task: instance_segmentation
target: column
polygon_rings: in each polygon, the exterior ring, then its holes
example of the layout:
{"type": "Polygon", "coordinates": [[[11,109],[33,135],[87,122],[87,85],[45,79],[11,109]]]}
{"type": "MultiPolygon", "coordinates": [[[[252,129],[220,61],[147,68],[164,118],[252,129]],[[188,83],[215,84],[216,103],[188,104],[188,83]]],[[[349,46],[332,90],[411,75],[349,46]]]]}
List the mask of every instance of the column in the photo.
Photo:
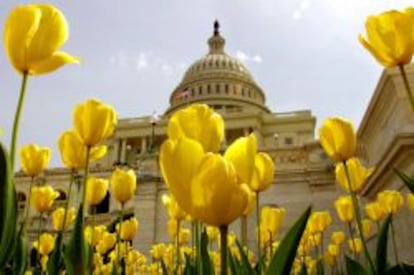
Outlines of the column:
{"type": "Polygon", "coordinates": [[[127,139],[125,138],[121,140],[121,157],[120,161],[123,165],[126,161],[126,151],[127,139]]]}
{"type": "Polygon", "coordinates": [[[143,136],[141,140],[141,154],[145,153],[146,151],[147,141],[147,137],[145,136],[143,136]]]}
{"type": "Polygon", "coordinates": [[[119,161],[120,150],[120,146],[119,142],[120,143],[119,139],[115,139],[114,142],[114,150],[112,162],[114,163],[118,163],[119,161]]]}

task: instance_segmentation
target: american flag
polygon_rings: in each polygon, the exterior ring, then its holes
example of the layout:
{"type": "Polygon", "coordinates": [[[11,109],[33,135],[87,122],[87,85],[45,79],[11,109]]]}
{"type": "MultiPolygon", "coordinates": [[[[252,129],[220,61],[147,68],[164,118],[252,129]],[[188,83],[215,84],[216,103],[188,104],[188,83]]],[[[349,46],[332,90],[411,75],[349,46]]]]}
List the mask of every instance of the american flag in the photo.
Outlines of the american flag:
{"type": "Polygon", "coordinates": [[[186,87],[186,88],[179,92],[177,96],[177,100],[178,99],[184,98],[189,96],[190,92],[189,88],[186,87]]]}

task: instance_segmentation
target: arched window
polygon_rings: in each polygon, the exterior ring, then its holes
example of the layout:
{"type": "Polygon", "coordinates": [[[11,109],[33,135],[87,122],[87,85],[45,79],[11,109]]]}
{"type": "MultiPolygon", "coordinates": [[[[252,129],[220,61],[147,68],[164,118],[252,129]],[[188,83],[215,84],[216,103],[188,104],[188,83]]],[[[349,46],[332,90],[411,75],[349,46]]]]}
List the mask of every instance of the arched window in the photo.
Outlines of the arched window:
{"type": "Polygon", "coordinates": [[[110,194],[108,191],[105,197],[101,203],[96,206],[96,214],[100,214],[107,213],[109,212],[110,200],[110,194]]]}
{"type": "Polygon", "coordinates": [[[67,197],[65,192],[59,189],[56,191],[60,194],[59,195],[56,199],[56,200],[61,201],[65,201],[67,197]]]}
{"type": "Polygon", "coordinates": [[[17,194],[18,204],[19,209],[21,210],[25,208],[26,200],[27,200],[26,196],[24,192],[19,191],[17,194]]]}

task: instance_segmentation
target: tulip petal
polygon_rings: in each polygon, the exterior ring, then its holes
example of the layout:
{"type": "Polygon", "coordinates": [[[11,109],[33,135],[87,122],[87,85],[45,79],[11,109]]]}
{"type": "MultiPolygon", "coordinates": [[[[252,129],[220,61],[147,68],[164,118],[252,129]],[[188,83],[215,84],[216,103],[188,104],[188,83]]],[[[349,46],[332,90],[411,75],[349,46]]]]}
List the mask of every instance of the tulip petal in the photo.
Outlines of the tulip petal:
{"type": "Polygon", "coordinates": [[[188,138],[180,138],[176,140],[167,139],[162,145],[160,149],[160,158],[159,162],[161,171],[166,183],[172,194],[176,199],[182,209],[186,212],[190,214],[192,213],[192,205],[190,191],[190,184],[195,170],[199,165],[204,155],[204,151],[202,145],[196,141],[188,138]]]}
{"type": "Polygon", "coordinates": [[[39,62],[31,64],[29,73],[33,75],[39,75],[47,73],[54,71],[58,69],[64,65],[71,63],[79,64],[79,59],[68,54],[63,52],[57,52],[45,59],[43,59],[39,62]]]}
{"type": "Polygon", "coordinates": [[[107,152],[107,146],[103,145],[101,146],[97,146],[92,148],[90,154],[90,158],[92,161],[101,159],[107,152]]]}
{"type": "Polygon", "coordinates": [[[23,72],[28,70],[27,57],[27,48],[36,32],[40,24],[42,15],[40,10],[34,5],[19,5],[10,14],[6,21],[4,35],[4,43],[7,56],[12,64],[18,71],[23,72]]]}
{"type": "Polygon", "coordinates": [[[364,39],[362,35],[359,35],[358,37],[359,41],[374,57],[377,61],[385,67],[390,68],[395,66],[396,64],[390,59],[383,55],[374,47],[369,44],[369,42],[364,39]]]}
{"type": "Polygon", "coordinates": [[[48,58],[64,44],[69,35],[68,25],[62,12],[53,6],[48,4],[37,4],[36,7],[41,13],[41,19],[38,27],[28,46],[27,59],[31,62],[36,63],[48,58]]]}
{"type": "Polygon", "coordinates": [[[253,133],[246,137],[239,138],[230,145],[225,152],[224,157],[231,162],[232,162],[239,177],[244,183],[250,183],[253,174],[255,157],[257,150],[257,144],[256,137],[253,133]]]}

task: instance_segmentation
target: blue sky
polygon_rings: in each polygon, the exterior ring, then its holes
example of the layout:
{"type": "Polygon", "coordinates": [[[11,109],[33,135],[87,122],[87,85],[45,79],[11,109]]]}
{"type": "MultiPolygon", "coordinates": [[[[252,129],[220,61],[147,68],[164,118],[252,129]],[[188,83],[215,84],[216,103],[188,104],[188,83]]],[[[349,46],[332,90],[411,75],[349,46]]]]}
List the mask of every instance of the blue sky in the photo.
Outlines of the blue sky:
{"type": "MultiPolygon", "coordinates": [[[[140,1],[129,0],[115,1],[104,0],[48,1],[63,11],[70,26],[70,38],[62,49],[81,58],[83,64],[66,66],[55,73],[29,79],[27,98],[22,120],[19,144],[36,143],[54,148],[52,162],[54,166],[61,164],[56,145],[60,133],[72,126],[72,110],[75,105],[93,96],[116,107],[120,117],[134,117],[151,114],[154,110],[161,113],[167,108],[169,95],[178,84],[187,67],[194,61],[207,53],[206,40],[211,36],[213,20],[218,19],[221,24],[221,33],[226,39],[226,52],[243,60],[267,95],[267,105],[276,112],[310,109],[317,118],[319,125],[326,118],[333,115],[340,115],[351,119],[357,126],[361,120],[379,77],[382,69],[357,41],[357,33],[364,33],[364,24],[367,16],[393,8],[401,9],[407,7],[413,1],[359,0],[284,0],[170,1],[166,0],[140,1]]],[[[0,124],[5,133],[0,140],[8,145],[21,77],[9,65],[3,49],[0,54],[0,124]]],[[[29,3],[25,1],[1,0],[0,5],[0,22],[4,23],[10,10],[19,3],[29,3]]]]}

